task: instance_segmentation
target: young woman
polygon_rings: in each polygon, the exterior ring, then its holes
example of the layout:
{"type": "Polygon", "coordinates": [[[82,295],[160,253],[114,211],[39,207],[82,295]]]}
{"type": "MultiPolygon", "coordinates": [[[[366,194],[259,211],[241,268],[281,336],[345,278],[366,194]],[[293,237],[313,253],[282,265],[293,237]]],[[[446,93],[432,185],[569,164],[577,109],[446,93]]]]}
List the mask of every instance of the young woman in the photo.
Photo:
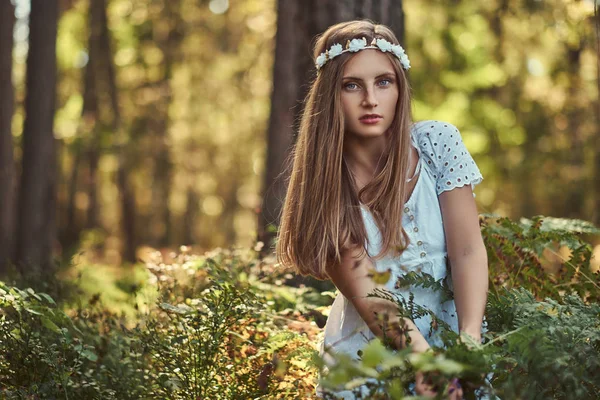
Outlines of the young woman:
{"type": "MultiPolygon", "coordinates": [[[[406,338],[396,330],[383,326],[375,314],[387,313],[391,324],[404,322],[409,329],[412,351],[424,352],[432,345],[443,346],[440,337],[430,333],[431,316],[398,321],[397,308],[391,301],[366,296],[378,287],[408,297],[406,289],[395,288],[397,280],[409,271],[422,271],[447,284],[455,298],[446,301],[438,290],[411,288],[416,303],[430,309],[456,332],[464,332],[479,341],[485,329],[484,313],[488,287],[487,257],[479,226],[477,210],[472,189],[483,179],[477,166],[462,142],[460,132],[450,123],[430,120],[412,123],[410,89],[406,73],[410,66],[408,57],[389,28],[363,20],[340,23],[331,27],[318,38],[314,51],[317,74],[308,94],[293,157],[293,165],[282,215],[276,251],[279,263],[292,266],[301,274],[331,280],[340,291],[332,306],[327,323],[321,353],[327,362],[327,351],[347,353],[356,360],[358,350],[375,337],[391,339],[396,348],[407,347],[406,338]],[[370,277],[390,275],[386,283],[377,283],[370,277]]],[[[424,383],[419,373],[411,389],[422,395],[434,396],[434,388],[424,383]]],[[[453,380],[449,399],[462,399],[462,388],[453,380]]],[[[334,393],[342,398],[353,398],[352,393],[345,391],[334,393]]]]}

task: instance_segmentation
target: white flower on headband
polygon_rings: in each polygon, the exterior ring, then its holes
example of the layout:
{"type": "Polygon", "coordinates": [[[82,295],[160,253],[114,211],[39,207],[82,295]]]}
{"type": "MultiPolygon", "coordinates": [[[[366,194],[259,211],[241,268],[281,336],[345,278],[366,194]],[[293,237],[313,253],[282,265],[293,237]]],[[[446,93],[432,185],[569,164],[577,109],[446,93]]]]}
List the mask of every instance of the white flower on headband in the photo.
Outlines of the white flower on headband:
{"type": "Polygon", "coordinates": [[[327,61],[327,57],[326,53],[322,53],[317,57],[316,62],[316,64],[318,69],[322,67],[326,62],[327,61]]]}
{"type": "Polygon", "coordinates": [[[406,55],[404,50],[401,46],[397,45],[393,45],[391,50],[394,54],[396,57],[400,58],[404,55],[406,55]]]}
{"type": "Polygon", "coordinates": [[[343,48],[341,44],[335,44],[329,49],[328,53],[329,55],[329,59],[331,59],[339,55],[343,52],[343,48]]]}
{"type": "Polygon", "coordinates": [[[391,50],[393,53],[400,61],[403,66],[403,68],[407,70],[410,69],[410,62],[403,48],[399,45],[391,45],[391,50]]]}
{"type": "Polygon", "coordinates": [[[393,47],[393,45],[389,42],[383,39],[377,39],[376,42],[377,47],[383,52],[385,52],[392,51],[393,47]]]}
{"type": "Polygon", "coordinates": [[[347,46],[348,51],[353,52],[357,52],[361,50],[366,48],[367,44],[367,40],[363,37],[362,39],[352,39],[347,46]]]}
{"type": "Polygon", "coordinates": [[[391,52],[400,60],[402,67],[406,70],[410,69],[410,62],[403,48],[399,45],[393,44],[384,39],[378,38],[373,40],[369,46],[367,46],[367,41],[364,37],[360,39],[354,39],[346,41],[346,47],[344,50],[341,44],[337,43],[333,45],[326,51],[322,53],[316,58],[315,63],[317,70],[319,70],[330,60],[346,52],[357,52],[364,49],[378,49],[383,52],[391,52]]]}
{"type": "Polygon", "coordinates": [[[410,62],[406,54],[402,54],[399,58],[401,63],[402,64],[404,69],[406,70],[410,69],[410,62]]]}

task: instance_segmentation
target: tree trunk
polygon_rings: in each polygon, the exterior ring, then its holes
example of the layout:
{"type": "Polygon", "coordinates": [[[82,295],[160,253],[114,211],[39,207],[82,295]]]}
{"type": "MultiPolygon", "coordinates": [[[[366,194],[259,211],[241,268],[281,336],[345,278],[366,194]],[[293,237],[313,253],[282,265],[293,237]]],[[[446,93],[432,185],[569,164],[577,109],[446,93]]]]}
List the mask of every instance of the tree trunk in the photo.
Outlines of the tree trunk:
{"type": "MultiPolygon", "coordinates": [[[[600,225],[600,140],[596,140],[595,164],[594,175],[592,179],[593,194],[595,203],[593,209],[592,220],[597,226],[600,225]]],[[[595,105],[597,110],[596,117],[597,137],[600,137],[600,51],[596,51],[597,65],[597,100],[595,105]]],[[[594,18],[597,46],[600,46],[600,4],[596,4],[594,11],[594,18]]]]}
{"type": "Polygon", "coordinates": [[[97,186],[98,164],[101,156],[99,148],[101,140],[102,127],[110,124],[105,115],[101,115],[100,108],[101,102],[110,108],[110,101],[105,100],[98,89],[109,85],[108,72],[112,57],[110,50],[105,1],[90,1],[89,12],[89,42],[88,46],[89,58],[86,70],[83,115],[83,121],[86,125],[83,133],[88,140],[84,140],[88,162],[87,189],[89,202],[85,227],[91,229],[98,226],[99,204],[98,205],[97,186]]]}
{"type": "Polygon", "coordinates": [[[121,206],[121,231],[123,239],[122,257],[124,261],[132,263],[136,262],[136,242],[135,231],[136,217],[135,196],[129,181],[130,161],[128,155],[129,146],[127,134],[122,131],[121,120],[116,80],[109,35],[105,0],[95,0],[94,2],[100,12],[102,31],[99,51],[102,55],[105,84],[108,96],[107,103],[112,113],[112,120],[110,124],[110,130],[115,136],[115,142],[117,142],[118,162],[116,181],[119,191],[121,206]]]}
{"type": "Polygon", "coordinates": [[[159,84],[163,93],[162,99],[157,105],[156,131],[154,177],[152,188],[152,209],[155,220],[153,221],[156,228],[153,232],[152,239],[154,245],[165,247],[172,243],[171,215],[169,201],[172,184],[172,175],[173,164],[170,149],[169,129],[170,125],[169,110],[173,98],[171,83],[174,68],[184,34],[182,30],[185,25],[181,19],[181,0],[167,0],[164,5],[163,18],[169,25],[168,31],[162,34],[158,29],[154,38],[164,54],[164,74],[159,84]]]}
{"type": "Polygon", "coordinates": [[[0,0],[0,132],[0,273],[4,272],[7,261],[12,257],[12,248],[14,205],[14,190],[15,178],[12,135],[12,118],[14,106],[14,97],[12,79],[12,59],[14,15],[14,7],[9,0],[0,0]]]}
{"type": "Polygon", "coordinates": [[[90,196],[90,205],[88,209],[86,226],[90,228],[97,227],[100,223],[98,218],[100,205],[97,199],[97,184],[96,180],[98,163],[102,155],[99,147],[103,131],[110,131],[116,144],[118,165],[115,180],[118,188],[121,207],[121,215],[120,228],[123,239],[122,257],[125,262],[136,262],[135,213],[135,197],[129,182],[128,141],[126,135],[121,129],[121,121],[115,73],[112,57],[105,0],[95,0],[90,2],[89,19],[90,28],[89,49],[89,59],[86,74],[86,91],[84,97],[84,109],[85,123],[91,125],[90,140],[84,141],[82,151],[89,156],[89,185],[87,189],[90,196]],[[106,88],[100,92],[98,88],[106,88]]]}
{"type": "Polygon", "coordinates": [[[25,110],[26,114],[23,132],[23,156],[18,219],[17,249],[16,260],[22,266],[27,265],[35,269],[47,270],[51,266],[52,248],[55,235],[53,231],[55,210],[55,166],[53,125],[55,105],[57,64],[56,63],[56,44],[58,13],[58,0],[32,0],[31,5],[29,50],[26,75],[27,91],[25,102],[25,110]]]}
{"type": "Polygon", "coordinates": [[[273,90],[271,98],[271,110],[267,136],[267,151],[263,185],[263,204],[259,215],[258,234],[258,239],[265,243],[264,248],[270,248],[271,242],[274,235],[269,226],[277,226],[279,222],[279,215],[281,207],[281,201],[285,194],[285,177],[277,177],[284,169],[284,163],[292,145],[292,129],[294,118],[293,106],[297,103],[298,93],[296,74],[296,49],[300,47],[296,41],[296,35],[304,31],[296,27],[296,21],[298,10],[298,3],[293,0],[278,0],[278,13],[277,30],[275,42],[275,57],[273,71],[273,90]]]}
{"type": "Polygon", "coordinates": [[[235,223],[235,218],[238,207],[237,190],[240,184],[239,179],[240,174],[238,161],[234,160],[230,170],[231,180],[228,193],[225,195],[224,208],[221,217],[221,225],[225,232],[225,242],[229,245],[234,245],[237,239],[237,235],[235,223]]]}
{"type": "MultiPolygon", "coordinates": [[[[96,128],[99,122],[98,102],[96,84],[98,68],[95,66],[97,58],[103,56],[99,54],[98,38],[101,31],[101,18],[98,18],[98,6],[103,7],[101,2],[92,2],[89,7],[88,18],[89,29],[88,42],[88,60],[83,79],[83,103],[80,124],[78,128],[78,136],[75,143],[71,147],[73,151],[73,163],[69,180],[65,231],[62,242],[65,247],[71,247],[77,242],[82,226],[76,219],[76,205],[75,200],[79,185],[80,176],[79,171],[86,154],[89,160],[94,159],[94,152],[90,143],[90,136],[97,136],[98,132],[96,128]]],[[[90,186],[88,192],[90,203],[88,207],[86,225],[89,229],[94,226],[93,222],[96,218],[97,212],[95,208],[95,191],[90,186]]],[[[95,179],[95,169],[98,162],[90,161],[88,165],[88,187],[95,179]]]]}
{"type": "Polygon", "coordinates": [[[119,149],[117,179],[117,184],[119,189],[121,205],[121,229],[123,236],[123,243],[122,254],[123,260],[132,263],[136,262],[135,219],[135,197],[128,179],[129,166],[126,160],[127,158],[126,149],[124,146],[119,149]]]}
{"type": "MultiPolygon", "coordinates": [[[[79,230],[76,219],[76,198],[81,160],[81,153],[82,151],[80,141],[77,141],[73,146],[74,155],[73,156],[73,162],[68,183],[66,219],[66,225],[61,232],[60,236],[63,247],[68,248],[72,247],[75,243],[79,235],[79,230]]],[[[85,110],[85,91],[84,89],[84,102],[83,107],[85,110]]]]}
{"type": "Polygon", "coordinates": [[[184,217],[183,226],[184,230],[183,237],[183,245],[191,245],[198,242],[196,239],[196,236],[194,232],[195,224],[198,213],[198,204],[199,200],[198,196],[193,187],[189,187],[187,194],[187,202],[186,209],[184,217]]]}
{"type": "MultiPolygon", "coordinates": [[[[581,63],[581,56],[584,48],[584,44],[581,40],[577,45],[571,44],[567,46],[567,52],[569,64],[567,69],[570,82],[567,92],[567,99],[564,112],[568,122],[568,135],[571,140],[571,148],[565,155],[565,159],[563,165],[570,168],[585,170],[585,139],[582,132],[582,123],[585,117],[584,110],[585,110],[578,100],[580,94],[583,89],[582,79],[580,75],[581,63]]],[[[582,177],[578,177],[574,182],[566,182],[565,189],[565,195],[562,209],[565,217],[570,218],[577,218],[585,208],[586,191],[580,189],[583,187],[588,187],[589,181],[582,177]]]]}
{"type": "Polygon", "coordinates": [[[284,163],[288,157],[298,129],[299,118],[303,109],[302,104],[315,71],[311,51],[315,36],[334,24],[347,20],[367,18],[390,27],[402,44],[404,40],[404,17],[402,1],[382,0],[347,0],[343,1],[325,0],[307,0],[300,5],[294,0],[278,0],[278,15],[273,74],[273,90],[271,100],[271,112],[267,135],[267,151],[263,187],[263,203],[258,219],[258,240],[265,242],[264,253],[272,249],[272,240],[275,235],[274,228],[278,226],[282,202],[285,196],[287,175],[288,171],[284,170],[284,163]]]}

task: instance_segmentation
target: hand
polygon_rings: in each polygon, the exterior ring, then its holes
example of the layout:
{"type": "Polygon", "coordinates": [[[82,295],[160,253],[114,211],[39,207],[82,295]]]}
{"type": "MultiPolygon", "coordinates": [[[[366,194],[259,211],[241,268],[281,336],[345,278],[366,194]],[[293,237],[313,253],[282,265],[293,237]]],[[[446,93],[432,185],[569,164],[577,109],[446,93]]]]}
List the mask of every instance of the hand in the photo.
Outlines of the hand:
{"type": "Polygon", "coordinates": [[[466,330],[460,332],[458,341],[463,343],[471,350],[481,345],[481,335],[480,333],[476,333],[473,331],[466,331],[466,330]]]}
{"type": "MultiPolygon", "coordinates": [[[[481,338],[480,331],[475,330],[467,330],[461,331],[459,337],[458,342],[465,344],[469,350],[475,350],[480,349],[481,343],[481,338]]],[[[464,382],[465,386],[469,389],[474,390],[479,386],[471,382],[464,382]]],[[[484,372],[478,374],[481,380],[485,380],[487,374],[484,372]]]]}
{"type": "MultiPolygon", "coordinates": [[[[432,384],[426,383],[425,376],[422,371],[416,371],[415,376],[415,390],[416,394],[423,396],[430,397],[435,397],[436,393],[432,384]]],[[[422,353],[427,352],[432,350],[429,344],[423,339],[421,342],[414,343],[412,349],[413,353],[422,353]]]]}
{"type": "Polygon", "coordinates": [[[437,391],[435,390],[433,385],[429,384],[429,380],[426,380],[424,373],[421,371],[417,371],[415,375],[415,390],[416,394],[427,397],[434,397],[437,395],[437,391]]]}
{"type": "Polygon", "coordinates": [[[453,378],[455,379],[452,379],[449,386],[448,387],[448,400],[462,400],[464,395],[463,390],[459,382],[458,378],[453,378]]]}
{"type": "MultiPolygon", "coordinates": [[[[439,373],[435,372],[427,374],[427,375],[421,371],[416,371],[415,376],[415,390],[416,394],[426,397],[436,397],[438,390],[437,385],[433,385],[431,377],[439,376],[439,373]]],[[[447,400],[459,400],[463,399],[463,391],[457,377],[449,383],[446,394],[448,395],[447,400]]],[[[432,350],[428,343],[424,342],[425,344],[413,348],[413,352],[418,353],[432,351],[432,350]]]]}
{"type": "MultiPolygon", "coordinates": [[[[431,379],[426,378],[426,376],[422,371],[417,371],[415,375],[415,391],[417,395],[434,398],[438,393],[438,389],[431,383],[431,379]]],[[[457,378],[453,378],[448,386],[446,394],[448,400],[462,400],[464,395],[463,390],[457,378]]]]}

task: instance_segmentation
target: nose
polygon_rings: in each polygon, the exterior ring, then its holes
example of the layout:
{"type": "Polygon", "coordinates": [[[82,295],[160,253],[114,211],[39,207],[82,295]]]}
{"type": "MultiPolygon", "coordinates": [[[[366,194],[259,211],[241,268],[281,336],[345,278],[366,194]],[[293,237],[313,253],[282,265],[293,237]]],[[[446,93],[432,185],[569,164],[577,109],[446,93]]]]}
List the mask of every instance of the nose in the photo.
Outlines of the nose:
{"type": "Polygon", "coordinates": [[[375,92],[373,88],[367,88],[365,92],[365,95],[363,99],[363,105],[366,107],[375,107],[378,105],[378,101],[375,95],[375,92]]]}

